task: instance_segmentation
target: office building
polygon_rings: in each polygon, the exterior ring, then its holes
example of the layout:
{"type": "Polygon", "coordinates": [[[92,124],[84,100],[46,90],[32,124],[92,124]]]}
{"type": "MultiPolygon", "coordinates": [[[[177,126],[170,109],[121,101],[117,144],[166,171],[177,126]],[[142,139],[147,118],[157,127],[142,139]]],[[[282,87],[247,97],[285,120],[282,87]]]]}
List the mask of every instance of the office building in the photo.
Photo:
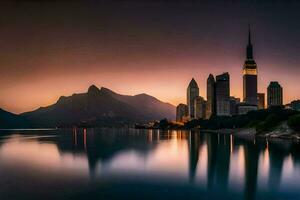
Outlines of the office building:
{"type": "Polygon", "coordinates": [[[199,97],[199,88],[197,83],[194,79],[194,77],[190,82],[187,89],[187,98],[188,114],[189,116],[192,120],[195,116],[194,115],[195,111],[194,104],[194,100],[198,95],[199,97]]]}
{"type": "Polygon", "coordinates": [[[265,109],[265,94],[263,93],[258,93],[257,98],[258,105],[258,109],[265,109]]]}
{"type": "Polygon", "coordinates": [[[216,115],[221,116],[229,116],[230,114],[230,78],[229,73],[223,73],[223,74],[216,76],[215,90],[216,106],[216,115]]]}
{"type": "Polygon", "coordinates": [[[234,115],[238,114],[237,107],[238,104],[240,104],[240,98],[230,97],[230,115],[234,115]]]}
{"type": "Polygon", "coordinates": [[[206,112],[206,119],[208,119],[212,116],[215,115],[216,106],[215,97],[215,80],[213,75],[211,74],[210,74],[207,80],[207,95],[206,112]]]}
{"type": "Polygon", "coordinates": [[[188,106],[185,104],[179,104],[176,108],[176,120],[177,122],[181,122],[185,121],[186,117],[187,119],[188,113],[188,106]]]}
{"type": "Polygon", "coordinates": [[[197,119],[205,119],[206,117],[206,102],[203,97],[199,96],[195,98],[194,102],[195,106],[195,110],[194,117],[197,119]]]}
{"type": "Polygon", "coordinates": [[[277,106],[282,106],[283,104],[283,90],[281,86],[278,82],[274,81],[271,81],[267,89],[267,99],[268,107],[277,106]]]}

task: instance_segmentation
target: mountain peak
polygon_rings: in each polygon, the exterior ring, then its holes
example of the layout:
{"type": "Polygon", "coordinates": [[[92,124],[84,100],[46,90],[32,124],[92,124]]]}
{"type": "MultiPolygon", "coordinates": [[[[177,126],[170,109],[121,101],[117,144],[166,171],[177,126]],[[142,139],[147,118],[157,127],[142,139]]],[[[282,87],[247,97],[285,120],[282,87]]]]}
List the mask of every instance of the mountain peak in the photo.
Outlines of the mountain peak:
{"type": "Polygon", "coordinates": [[[176,108],[170,104],[164,103],[153,97],[144,93],[135,96],[118,94],[107,88],[103,87],[99,88],[94,85],[91,85],[86,93],[75,94],[71,96],[61,96],[57,103],[34,111],[21,114],[21,117],[23,117],[30,122],[33,126],[42,127],[52,127],[68,125],[79,124],[83,121],[86,121],[96,126],[110,126],[113,124],[127,123],[129,124],[135,122],[143,122],[151,120],[158,120],[163,118],[174,119],[176,108]]]}
{"type": "Polygon", "coordinates": [[[155,98],[156,100],[156,98],[145,93],[143,93],[135,95],[135,97],[139,97],[148,98],[155,98]]]}
{"type": "Polygon", "coordinates": [[[102,86],[100,90],[102,93],[109,94],[117,94],[115,92],[107,88],[103,87],[102,86]]]}
{"type": "Polygon", "coordinates": [[[100,93],[100,89],[94,85],[91,85],[88,89],[88,94],[99,94],[100,93]]]}
{"type": "MultiPolygon", "coordinates": [[[[57,99],[57,103],[59,103],[63,102],[68,98],[65,96],[60,96],[58,100],[57,99]]],[[[42,108],[41,106],[40,108],[42,108]]]]}

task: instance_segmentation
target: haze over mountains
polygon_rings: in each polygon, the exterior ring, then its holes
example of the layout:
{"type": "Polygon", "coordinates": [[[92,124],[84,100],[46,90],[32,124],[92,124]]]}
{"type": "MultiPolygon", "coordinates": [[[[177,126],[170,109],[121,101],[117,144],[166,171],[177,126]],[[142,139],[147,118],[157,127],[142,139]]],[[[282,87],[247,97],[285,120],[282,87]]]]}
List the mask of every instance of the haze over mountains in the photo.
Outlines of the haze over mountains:
{"type": "Polygon", "coordinates": [[[171,104],[162,102],[154,97],[146,94],[139,94],[134,96],[118,94],[108,89],[103,87],[100,89],[93,85],[89,87],[89,88],[87,93],[74,94],[69,97],[61,96],[58,101],[54,104],[46,107],[42,107],[34,111],[23,113],[19,115],[13,114],[3,110],[0,110],[0,128],[22,128],[45,127],[69,126],[86,124],[92,126],[121,126],[127,124],[132,124],[136,122],[142,122],[154,120],[159,120],[163,118],[174,119],[175,117],[175,107],[171,104]]]}

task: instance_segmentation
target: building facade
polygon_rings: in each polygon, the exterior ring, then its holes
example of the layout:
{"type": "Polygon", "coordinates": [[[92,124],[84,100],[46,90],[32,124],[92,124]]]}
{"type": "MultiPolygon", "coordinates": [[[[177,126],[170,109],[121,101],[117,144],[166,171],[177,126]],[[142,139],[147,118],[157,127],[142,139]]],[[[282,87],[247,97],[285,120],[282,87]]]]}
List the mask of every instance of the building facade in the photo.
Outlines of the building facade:
{"type": "Polygon", "coordinates": [[[247,114],[248,112],[257,110],[258,109],[257,105],[253,105],[244,103],[240,104],[237,106],[237,111],[239,115],[247,114]]]}
{"type": "Polygon", "coordinates": [[[210,74],[207,80],[207,95],[206,112],[206,119],[208,119],[212,116],[215,115],[216,104],[215,99],[215,80],[213,75],[211,74],[210,74]]]}
{"type": "Polygon", "coordinates": [[[238,114],[237,108],[237,104],[238,106],[240,103],[240,98],[236,98],[232,96],[231,98],[230,96],[230,115],[234,115],[238,114]]]}
{"type": "Polygon", "coordinates": [[[258,109],[265,109],[265,94],[263,93],[258,93],[257,97],[258,105],[258,109]]]}
{"type": "Polygon", "coordinates": [[[177,122],[181,122],[185,121],[186,117],[187,119],[188,113],[188,106],[185,104],[179,104],[176,108],[176,120],[177,122]]]}
{"type": "Polygon", "coordinates": [[[247,104],[257,105],[257,66],[255,61],[253,57],[253,47],[251,41],[251,34],[250,29],[249,27],[248,43],[246,51],[246,60],[243,67],[243,101],[247,104]]]}
{"type": "Polygon", "coordinates": [[[205,119],[206,117],[206,103],[207,103],[204,99],[203,97],[199,96],[197,97],[196,97],[194,101],[195,107],[195,111],[194,115],[196,119],[205,119]]]}
{"type": "Polygon", "coordinates": [[[267,99],[268,107],[277,106],[282,106],[283,104],[283,90],[281,86],[278,82],[274,81],[272,83],[271,81],[267,89],[267,99]]]}
{"type": "Polygon", "coordinates": [[[229,73],[223,73],[223,74],[216,76],[215,90],[216,106],[216,115],[221,116],[229,116],[230,114],[230,78],[229,73]]]}
{"type": "Polygon", "coordinates": [[[190,82],[187,89],[187,102],[188,110],[188,114],[191,119],[195,118],[194,114],[195,112],[195,107],[194,100],[198,95],[199,97],[199,88],[197,83],[194,79],[194,77],[190,82]]]}
{"type": "Polygon", "coordinates": [[[294,110],[296,110],[300,111],[300,100],[295,100],[293,101],[292,101],[290,105],[292,106],[290,107],[294,110]]]}

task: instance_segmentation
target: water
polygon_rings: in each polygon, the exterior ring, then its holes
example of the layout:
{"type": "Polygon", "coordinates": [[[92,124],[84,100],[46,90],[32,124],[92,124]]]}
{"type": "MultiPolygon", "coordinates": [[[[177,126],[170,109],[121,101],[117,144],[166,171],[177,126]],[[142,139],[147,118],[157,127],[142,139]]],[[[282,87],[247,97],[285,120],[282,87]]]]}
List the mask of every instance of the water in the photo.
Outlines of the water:
{"type": "Polygon", "coordinates": [[[119,129],[73,129],[69,130],[29,130],[1,131],[0,142],[0,200],[36,199],[193,199],[300,199],[300,144],[280,140],[268,141],[264,139],[251,141],[236,138],[231,135],[213,134],[185,131],[155,131],[119,129]]]}

